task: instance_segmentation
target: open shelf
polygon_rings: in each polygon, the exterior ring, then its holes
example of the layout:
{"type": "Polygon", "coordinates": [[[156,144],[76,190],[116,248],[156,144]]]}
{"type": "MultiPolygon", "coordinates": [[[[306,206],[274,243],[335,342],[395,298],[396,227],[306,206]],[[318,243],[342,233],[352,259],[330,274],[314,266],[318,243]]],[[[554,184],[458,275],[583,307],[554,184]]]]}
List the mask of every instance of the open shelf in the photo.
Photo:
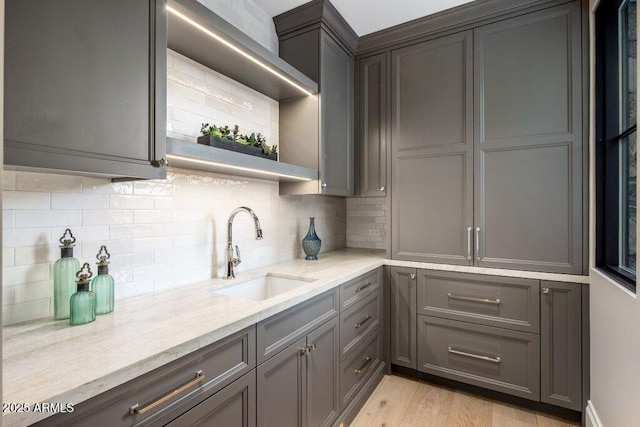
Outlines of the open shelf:
{"type": "Polygon", "coordinates": [[[174,167],[262,179],[285,182],[292,182],[309,181],[318,179],[318,171],[282,162],[275,161],[191,142],[184,141],[171,138],[167,138],[167,157],[169,161],[169,166],[174,167]]]}
{"type": "Polygon", "coordinates": [[[169,0],[167,6],[168,14],[168,47],[173,50],[205,66],[278,101],[286,100],[318,93],[318,85],[292,66],[233,26],[206,7],[194,0],[169,0]]]}

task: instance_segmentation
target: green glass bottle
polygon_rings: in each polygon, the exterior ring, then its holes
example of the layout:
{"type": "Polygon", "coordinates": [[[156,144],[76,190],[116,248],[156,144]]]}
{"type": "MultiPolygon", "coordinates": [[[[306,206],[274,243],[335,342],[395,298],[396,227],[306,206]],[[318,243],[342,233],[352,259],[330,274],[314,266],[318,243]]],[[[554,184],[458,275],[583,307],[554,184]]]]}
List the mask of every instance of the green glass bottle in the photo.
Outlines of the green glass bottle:
{"type": "Polygon", "coordinates": [[[74,293],[76,288],[75,279],[76,272],[80,269],[80,263],[73,255],[74,244],[76,240],[69,229],[66,229],[64,234],[59,240],[61,244],[61,258],[56,261],[53,266],[54,286],[54,320],[68,319],[70,316],[70,296],[74,293]]]}
{"type": "Polygon", "coordinates": [[[77,284],[77,291],[70,297],[70,325],[80,325],[92,322],[96,319],[96,297],[94,293],[89,290],[90,280],[92,273],[88,263],[84,263],[81,269],[77,272],[76,276],[78,277],[77,284]]]}
{"type": "Polygon", "coordinates": [[[97,276],[91,281],[91,289],[96,297],[96,314],[100,315],[112,312],[114,309],[114,280],[112,276],[108,274],[108,268],[110,255],[107,250],[106,246],[102,245],[96,257],[99,262],[97,263],[98,269],[97,276]]]}

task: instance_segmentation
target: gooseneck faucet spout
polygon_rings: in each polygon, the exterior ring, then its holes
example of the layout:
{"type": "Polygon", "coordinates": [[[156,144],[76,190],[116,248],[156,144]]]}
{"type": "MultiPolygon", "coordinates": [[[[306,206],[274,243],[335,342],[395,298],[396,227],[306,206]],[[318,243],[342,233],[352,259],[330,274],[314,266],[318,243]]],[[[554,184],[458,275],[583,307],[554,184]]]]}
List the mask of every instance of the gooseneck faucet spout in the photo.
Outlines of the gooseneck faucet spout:
{"type": "Polygon", "coordinates": [[[254,222],[256,235],[256,240],[263,240],[263,234],[258,217],[252,209],[243,206],[235,209],[230,215],[227,226],[227,236],[226,261],[227,268],[226,269],[225,279],[235,278],[234,267],[241,263],[240,255],[238,247],[236,246],[237,257],[234,257],[233,249],[232,230],[233,221],[236,215],[240,212],[246,212],[251,215],[254,222]]]}

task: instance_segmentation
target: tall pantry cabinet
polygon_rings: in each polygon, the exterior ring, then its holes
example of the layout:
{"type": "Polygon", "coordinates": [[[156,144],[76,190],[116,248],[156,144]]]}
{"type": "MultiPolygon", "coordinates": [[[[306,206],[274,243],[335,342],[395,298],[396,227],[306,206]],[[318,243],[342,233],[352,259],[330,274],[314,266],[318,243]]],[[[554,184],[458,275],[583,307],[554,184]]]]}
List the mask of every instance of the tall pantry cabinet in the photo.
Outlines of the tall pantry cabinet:
{"type": "Polygon", "coordinates": [[[501,268],[579,274],[583,273],[583,151],[583,93],[580,1],[576,1],[499,21],[393,50],[391,54],[391,106],[392,257],[396,259],[501,268]]]}

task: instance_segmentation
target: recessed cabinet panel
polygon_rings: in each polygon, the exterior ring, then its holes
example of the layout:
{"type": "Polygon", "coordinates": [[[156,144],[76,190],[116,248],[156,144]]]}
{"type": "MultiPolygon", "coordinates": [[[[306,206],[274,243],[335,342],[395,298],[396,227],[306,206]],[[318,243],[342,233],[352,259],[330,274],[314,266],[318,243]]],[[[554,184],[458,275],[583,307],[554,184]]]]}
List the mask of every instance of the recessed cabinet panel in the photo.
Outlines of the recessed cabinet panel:
{"type": "Polygon", "coordinates": [[[546,13],[517,20],[511,20],[480,30],[480,43],[478,47],[479,73],[482,73],[481,87],[482,93],[481,107],[484,114],[481,130],[483,140],[537,136],[570,132],[572,127],[571,119],[572,77],[571,57],[566,54],[572,50],[570,15],[565,10],[551,14],[546,13]]]}
{"type": "Polygon", "coordinates": [[[390,317],[391,363],[410,368],[416,369],[417,365],[416,359],[417,355],[416,350],[416,328],[417,324],[416,317],[416,269],[401,267],[390,267],[390,317]]]}
{"type": "Polygon", "coordinates": [[[573,238],[572,212],[576,209],[580,210],[580,206],[574,206],[572,198],[571,147],[566,144],[540,147],[515,147],[511,149],[484,151],[481,155],[481,163],[478,172],[482,180],[482,197],[479,201],[482,234],[480,242],[480,257],[482,266],[488,263],[516,263],[525,264],[530,261],[535,261],[549,271],[555,271],[571,268],[574,248],[570,244],[573,238]]]}
{"type": "Polygon", "coordinates": [[[395,162],[392,205],[392,219],[394,226],[392,245],[394,258],[418,261],[469,264],[468,253],[470,243],[467,228],[471,226],[472,196],[472,189],[468,166],[471,161],[470,155],[463,153],[439,153],[405,157],[398,156],[395,162]]]}
{"type": "Polygon", "coordinates": [[[466,32],[405,48],[393,52],[393,84],[394,92],[393,119],[395,146],[398,151],[446,145],[471,143],[467,136],[469,113],[467,102],[470,101],[468,60],[471,52],[470,33],[466,32]]]}

